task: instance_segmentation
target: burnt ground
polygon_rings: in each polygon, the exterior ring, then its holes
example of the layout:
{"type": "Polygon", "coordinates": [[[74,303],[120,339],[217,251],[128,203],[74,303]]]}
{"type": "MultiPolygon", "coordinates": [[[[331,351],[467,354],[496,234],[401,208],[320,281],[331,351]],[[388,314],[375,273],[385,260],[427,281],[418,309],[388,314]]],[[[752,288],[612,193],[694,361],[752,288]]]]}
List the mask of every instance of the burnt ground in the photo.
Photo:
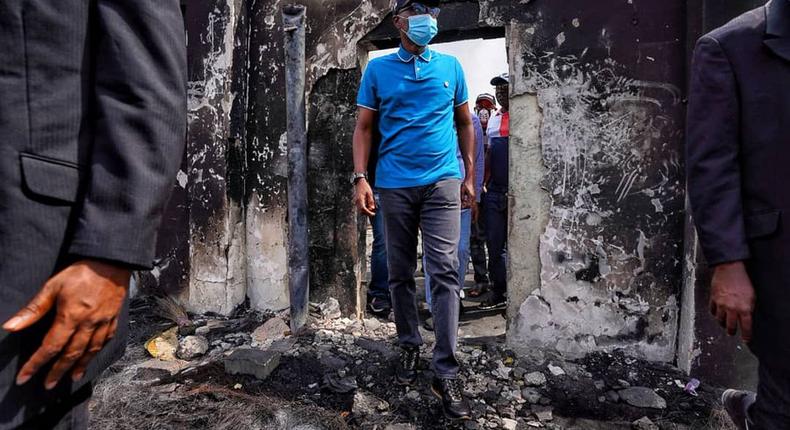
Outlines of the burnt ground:
{"type": "MultiPolygon", "coordinates": [[[[288,317],[240,310],[229,318],[214,316],[192,317],[194,323],[214,327],[205,335],[211,346],[206,355],[191,361],[165,361],[152,359],[143,347],[146,340],[175,324],[157,314],[149,299],[133,302],[131,335],[125,357],[109,369],[98,384],[92,407],[91,428],[140,429],[377,429],[492,428],[607,429],[630,428],[633,421],[646,416],[661,429],[728,429],[715,404],[721,390],[702,384],[695,397],[681,389],[689,377],[669,366],[635,360],[622,354],[594,354],[574,363],[550,356],[540,360],[515,357],[498,337],[461,340],[458,353],[467,394],[472,402],[474,419],[459,424],[445,420],[428,388],[431,372],[426,369],[413,389],[394,385],[391,364],[397,356],[392,322],[370,319],[358,321],[341,318],[312,318],[309,328],[298,336],[286,336],[279,365],[264,381],[251,376],[226,374],[222,359],[238,347],[257,347],[249,334],[268,319],[288,317]],[[665,410],[630,406],[612,393],[629,386],[649,387],[667,402],[665,410]],[[527,374],[541,372],[546,381],[528,388],[527,374]]],[[[423,368],[428,368],[432,335],[424,331],[423,368]]]]}

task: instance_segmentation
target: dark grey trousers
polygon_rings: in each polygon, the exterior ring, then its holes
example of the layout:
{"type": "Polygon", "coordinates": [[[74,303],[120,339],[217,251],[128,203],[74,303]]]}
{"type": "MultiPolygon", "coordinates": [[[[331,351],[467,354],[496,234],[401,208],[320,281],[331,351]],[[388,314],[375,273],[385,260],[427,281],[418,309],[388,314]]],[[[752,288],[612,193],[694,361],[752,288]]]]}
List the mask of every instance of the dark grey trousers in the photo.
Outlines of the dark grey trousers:
{"type": "Polygon", "coordinates": [[[750,408],[749,415],[754,425],[750,426],[750,430],[785,430],[790,429],[790,370],[783,368],[774,368],[761,362],[759,366],[759,379],[756,403],[750,408]]]}
{"type": "Polygon", "coordinates": [[[459,366],[455,357],[460,303],[460,284],[458,276],[458,244],[460,236],[460,180],[452,179],[421,187],[394,189],[379,189],[386,237],[389,285],[399,342],[402,347],[414,347],[423,344],[420,332],[415,279],[414,275],[417,263],[418,230],[422,229],[426,269],[431,278],[432,311],[436,341],[433,353],[433,367],[437,376],[444,378],[456,378],[459,366]]]}

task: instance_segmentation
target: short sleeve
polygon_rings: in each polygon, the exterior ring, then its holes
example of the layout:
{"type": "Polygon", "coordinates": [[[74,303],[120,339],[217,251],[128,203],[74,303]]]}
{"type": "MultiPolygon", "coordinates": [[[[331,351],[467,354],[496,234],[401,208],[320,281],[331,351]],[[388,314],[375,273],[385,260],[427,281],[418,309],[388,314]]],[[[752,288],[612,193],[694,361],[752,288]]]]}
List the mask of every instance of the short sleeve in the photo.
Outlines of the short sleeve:
{"type": "Polygon", "coordinates": [[[458,107],[468,102],[468,98],[469,99],[467,86],[464,73],[461,65],[456,58],[455,62],[456,74],[456,88],[454,102],[454,107],[458,107]]]}
{"type": "Polygon", "coordinates": [[[375,74],[373,64],[371,61],[365,71],[359,88],[357,99],[357,105],[364,108],[375,111],[379,111],[379,104],[377,94],[377,90],[375,82],[375,74]]]}

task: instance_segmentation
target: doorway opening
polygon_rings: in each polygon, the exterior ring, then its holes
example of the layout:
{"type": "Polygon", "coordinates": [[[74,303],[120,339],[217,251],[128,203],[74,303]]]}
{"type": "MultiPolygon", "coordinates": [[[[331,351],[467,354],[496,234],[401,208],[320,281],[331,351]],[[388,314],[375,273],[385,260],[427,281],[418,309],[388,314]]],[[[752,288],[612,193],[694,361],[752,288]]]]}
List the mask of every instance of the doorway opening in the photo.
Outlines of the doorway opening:
{"type": "MultiPolygon", "coordinates": [[[[464,274],[459,334],[459,338],[467,342],[485,342],[493,338],[505,339],[507,303],[493,307],[495,294],[503,289],[501,282],[497,283],[495,292],[493,278],[507,278],[507,260],[492,264],[490,247],[506,249],[508,215],[506,190],[500,186],[494,190],[504,204],[499,206],[499,213],[493,206],[485,207],[492,198],[487,198],[486,193],[478,191],[479,200],[474,221],[471,209],[462,213],[462,236],[459,248],[462,268],[459,273],[464,274]],[[495,277],[491,271],[502,274],[495,277]],[[495,235],[486,235],[489,230],[495,235]]],[[[485,189],[492,186],[492,173],[508,178],[507,146],[504,159],[491,159],[489,127],[500,141],[507,138],[508,119],[502,120],[506,110],[496,96],[497,90],[491,83],[492,79],[508,74],[507,44],[503,29],[494,37],[490,37],[496,30],[488,29],[485,38],[470,38],[429,45],[432,50],[456,57],[463,68],[469,97],[468,107],[479,121],[481,134],[475,144],[483,147],[486,169],[475,173],[488,182],[485,189]]],[[[386,289],[386,285],[380,285],[385,278],[380,272],[387,269],[382,262],[383,232],[383,221],[371,218],[365,230],[366,257],[361,296],[367,298],[366,315],[376,314],[377,306],[371,301],[386,289]]],[[[432,321],[426,284],[430,284],[430,276],[426,274],[423,263],[422,240],[418,245],[418,268],[415,275],[422,330],[431,331],[432,321]]],[[[369,50],[361,54],[360,61],[364,67],[370,59],[395,53],[399,47],[377,48],[396,45],[391,39],[368,46],[369,50]]],[[[508,97],[500,88],[499,98],[508,97]]]]}

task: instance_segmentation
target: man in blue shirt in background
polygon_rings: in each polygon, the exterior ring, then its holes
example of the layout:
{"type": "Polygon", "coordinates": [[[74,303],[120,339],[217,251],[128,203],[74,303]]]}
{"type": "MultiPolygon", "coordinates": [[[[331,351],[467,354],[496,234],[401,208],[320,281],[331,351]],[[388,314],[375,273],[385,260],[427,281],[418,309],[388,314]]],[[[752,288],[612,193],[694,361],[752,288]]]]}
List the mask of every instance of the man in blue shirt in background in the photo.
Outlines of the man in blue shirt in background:
{"type": "MultiPolygon", "coordinates": [[[[371,278],[368,284],[367,299],[369,313],[381,318],[388,318],[391,311],[391,301],[388,282],[388,270],[383,216],[378,210],[370,219],[373,237],[370,259],[370,268],[371,278]]],[[[374,130],[368,164],[368,170],[366,179],[370,186],[375,188],[375,174],[378,157],[378,148],[381,138],[378,132],[374,130]]],[[[379,195],[374,192],[375,204],[379,205],[379,195]]]]}
{"type": "Polygon", "coordinates": [[[409,385],[416,381],[421,343],[414,274],[416,269],[418,229],[422,228],[428,272],[432,279],[433,314],[436,339],[433,355],[434,378],[431,385],[432,391],[440,398],[445,415],[450,418],[470,419],[471,413],[458,376],[459,364],[455,356],[460,302],[460,283],[457,270],[461,205],[472,205],[475,199],[474,132],[463,70],[456,58],[432,50],[426,46],[438,31],[438,8],[409,0],[395,0],[393,4],[393,24],[401,33],[401,46],[398,52],[371,60],[361,82],[358,98],[358,115],[353,144],[354,157],[355,203],[361,212],[374,217],[376,208],[373,191],[367,181],[365,171],[370,153],[373,131],[377,123],[381,138],[376,181],[385,228],[390,291],[401,353],[396,369],[396,382],[409,385]],[[460,143],[466,174],[463,178],[455,155],[460,143]]]}

